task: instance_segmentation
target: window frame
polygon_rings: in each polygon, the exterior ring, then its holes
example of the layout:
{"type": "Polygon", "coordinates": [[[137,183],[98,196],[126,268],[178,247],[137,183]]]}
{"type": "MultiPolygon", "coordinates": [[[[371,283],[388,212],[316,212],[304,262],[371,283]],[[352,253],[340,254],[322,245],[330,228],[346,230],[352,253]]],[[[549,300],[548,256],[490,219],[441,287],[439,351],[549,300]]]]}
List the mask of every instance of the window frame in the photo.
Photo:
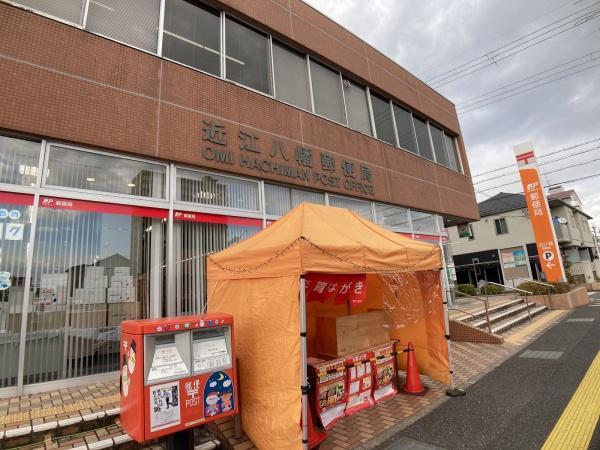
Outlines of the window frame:
{"type": "Polygon", "coordinates": [[[509,233],[508,225],[506,219],[507,218],[501,217],[500,218],[494,219],[494,223],[496,234],[497,235],[504,235],[509,233]],[[503,229],[502,224],[504,224],[504,232],[503,229]]]}
{"type": "Polygon", "coordinates": [[[169,178],[171,177],[169,164],[151,160],[147,160],[126,155],[118,155],[114,153],[106,152],[100,150],[67,144],[55,141],[46,141],[45,144],[43,154],[42,175],[39,181],[42,195],[64,195],[64,192],[79,194],[83,196],[82,199],[94,201],[93,198],[100,198],[109,199],[103,201],[110,201],[110,199],[128,199],[140,203],[149,202],[155,204],[155,207],[162,208],[168,207],[169,200],[171,196],[169,178]],[[83,189],[71,187],[48,184],[46,182],[50,152],[52,146],[60,147],[71,150],[100,155],[116,158],[120,158],[148,164],[153,164],[165,167],[165,198],[156,198],[117,193],[113,192],[83,189]]]}
{"type": "Polygon", "coordinates": [[[343,79],[342,72],[323,62],[319,59],[307,53],[307,69],[310,82],[311,106],[312,110],[310,112],[315,115],[339,125],[345,126],[347,128],[351,129],[347,122],[347,114],[344,90],[343,87],[343,79]],[[341,122],[323,115],[317,112],[316,111],[314,92],[313,76],[311,68],[311,61],[321,66],[330,71],[334,72],[338,75],[342,97],[342,101],[344,117],[346,121],[345,123],[341,122]]]}

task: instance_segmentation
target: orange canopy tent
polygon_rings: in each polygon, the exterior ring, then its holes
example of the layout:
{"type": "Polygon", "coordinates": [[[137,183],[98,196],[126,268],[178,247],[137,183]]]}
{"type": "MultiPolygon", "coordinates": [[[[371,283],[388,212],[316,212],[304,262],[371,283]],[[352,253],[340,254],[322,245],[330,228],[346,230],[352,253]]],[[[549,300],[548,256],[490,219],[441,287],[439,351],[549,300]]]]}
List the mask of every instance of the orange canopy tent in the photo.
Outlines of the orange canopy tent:
{"type": "MultiPolygon", "coordinates": [[[[363,304],[351,310],[351,314],[377,309],[386,311],[386,323],[391,337],[404,345],[410,340],[417,350],[416,355],[421,372],[445,383],[450,382],[450,372],[447,322],[441,285],[442,256],[440,247],[399,236],[363,218],[350,210],[304,203],[256,235],[225,250],[207,257],[208,311],[233,314],[236,337],[236,355],[239,360],[241,413],[244,431],[260,449],[302,449],[307,429],[300,429],[301,417],[306,425],[306,396],[301,394],[301,386],[306,386],[306,361],[314,346],[314,337],[318,332],[313,318],[324,309],[342,315],[348,314],[347,309],[312,303],[305,305],[304,276],[310,272],[336,274],[367,274],[367,297],[363,304]]],[[[405,358],[399,351],[398,362],[401,368],[405,365],[405,358]]]]}

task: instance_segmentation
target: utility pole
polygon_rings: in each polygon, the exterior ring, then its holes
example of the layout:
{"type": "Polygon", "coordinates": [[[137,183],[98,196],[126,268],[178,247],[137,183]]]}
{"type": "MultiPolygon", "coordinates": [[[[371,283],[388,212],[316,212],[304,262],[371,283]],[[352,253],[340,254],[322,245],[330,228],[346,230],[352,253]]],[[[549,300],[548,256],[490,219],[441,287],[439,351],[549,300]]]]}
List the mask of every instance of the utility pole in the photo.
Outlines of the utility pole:
{"type": "Polygon", "coordinates": [[[599,236],[600,232],[600,228],[599,228],[594,225],[592,225],[593,239],[597,257],[600,258],[600,238],[599,236]]]}

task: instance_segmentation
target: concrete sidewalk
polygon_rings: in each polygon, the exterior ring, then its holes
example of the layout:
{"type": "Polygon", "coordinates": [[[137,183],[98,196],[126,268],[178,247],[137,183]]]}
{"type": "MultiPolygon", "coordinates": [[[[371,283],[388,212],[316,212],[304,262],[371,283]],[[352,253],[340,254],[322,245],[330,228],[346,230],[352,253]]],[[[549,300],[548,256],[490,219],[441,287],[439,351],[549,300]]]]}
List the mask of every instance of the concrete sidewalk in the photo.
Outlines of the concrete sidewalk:
{"type": "Polygon", "coordinates": [[[471,387],[467,396],[447,402],[428,415],[400,432],[379,448],[389,450],[400,450],[412,448],[478,449],[539,449],[547,442],[549,449],[586,449],[590,443],[600,408],[599,386],[600,385],[600,307],[586,306],[574,310],[558,324],[525,347],[518,347],[518,352],[471,387]]]}
{"type": "MultiPolygon", "coordinates": [[[[136,447],[122,430],[118,421],[119,392],[118,381],[31,395],[0,399],[0,445],[4,448],[20,446],[31,449],[98,448],[129,448],[136,447]]],[[[430,388],[424,397],[397,395],[367,410],[343,419],[330,431],[329,436],[322,446],[323,450],[358,448],[373,448],[449,398],[444,395],[447,386],[423,376],[423,383],[430,388]]],[[[460,385],[469,384],[504,360],[544,330],[552,326],[569,312],[556,311],[521,325],[506,333],[507,341],[501,345],[466,343],[452,343],[456,382],[460,385]],[[511,336],[517,337],[511,341],[511,336]]],[[[225,420],[210,428],[224,441],[224,448],[243,450],[256,448],[246,438],[236,441],[233,437],[233,424],[231,420],[225,420]]],[[[153,443],[146,448],[161,448],[162,443],[153,443]]]]}

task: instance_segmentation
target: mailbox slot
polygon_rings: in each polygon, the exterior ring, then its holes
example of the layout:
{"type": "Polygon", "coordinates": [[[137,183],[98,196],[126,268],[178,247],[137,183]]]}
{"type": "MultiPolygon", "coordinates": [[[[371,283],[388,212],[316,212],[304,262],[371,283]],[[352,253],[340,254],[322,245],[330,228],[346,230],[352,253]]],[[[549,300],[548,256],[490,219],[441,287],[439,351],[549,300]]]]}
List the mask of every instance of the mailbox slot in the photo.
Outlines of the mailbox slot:
{"type": "Polygon", "coordinates": [[[144,381],[145,385],[149,385],[182,378],[191,374],[191,370],[190,331],[166,334],[148,335],[144,336],[144,346],[146,350],[144,381]]]}
{"type": "Polygon", "coordinates": [[[193,372],[195,375],[210,372],[219,369],[232,368],[231,335],[231,329],[229,325],[212,328],[198,330],[192,331],[193,339],[192,349],[193,359],[193,372]]]}

